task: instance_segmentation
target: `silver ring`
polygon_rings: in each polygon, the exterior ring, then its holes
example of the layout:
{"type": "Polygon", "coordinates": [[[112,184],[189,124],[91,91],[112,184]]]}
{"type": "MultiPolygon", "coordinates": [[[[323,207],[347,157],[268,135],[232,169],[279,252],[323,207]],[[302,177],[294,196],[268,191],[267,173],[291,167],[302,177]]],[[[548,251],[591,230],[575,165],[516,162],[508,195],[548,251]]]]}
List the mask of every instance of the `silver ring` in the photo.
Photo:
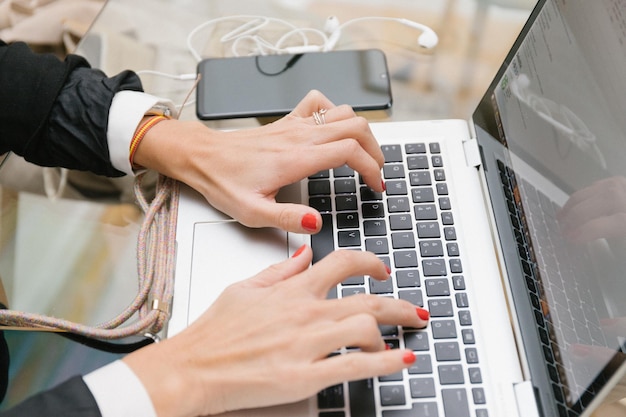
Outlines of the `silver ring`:
{"type": "Polygon", "coordinates": [[[328,110],[323,108],[318,111],[313,112],[313,117],[316,125],[324,125],[325,123],[325,114],[328,110]]]}

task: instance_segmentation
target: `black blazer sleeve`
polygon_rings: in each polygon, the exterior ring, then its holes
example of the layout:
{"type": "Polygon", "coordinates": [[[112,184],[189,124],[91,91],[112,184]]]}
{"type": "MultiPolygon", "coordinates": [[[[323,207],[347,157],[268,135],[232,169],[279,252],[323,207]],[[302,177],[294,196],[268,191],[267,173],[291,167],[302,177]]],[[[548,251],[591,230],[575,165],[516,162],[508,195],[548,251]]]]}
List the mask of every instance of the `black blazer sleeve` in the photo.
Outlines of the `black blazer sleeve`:
{"type": "Polygon", "coordinates": [[[29,161],[42,166],[57,166],[80,170],[87,170],[101,175],[120,176],[124,174],[111,166],[106,135],[109,109],[115,93],[122,90],[142,91],[141,83],[137,75],[130,71],[125,71],[109,79],[102,71],[90,68],[86,60],[76,55],[69,55],[63,62],[51,54],[35,54],[23,43],[18,42],[10,45],[0,41],[0,153],[12,151],[29,161]]]}
{"type": "Polygon", "coordinates": [[[93,396],[81,377],[76,376],[50,390],[36,395],[26,400],[18,405],[7,411],[0,413],[0,417],[31,417],[35,416],[48,417],[102,417],[95,400],[93,396]]]}

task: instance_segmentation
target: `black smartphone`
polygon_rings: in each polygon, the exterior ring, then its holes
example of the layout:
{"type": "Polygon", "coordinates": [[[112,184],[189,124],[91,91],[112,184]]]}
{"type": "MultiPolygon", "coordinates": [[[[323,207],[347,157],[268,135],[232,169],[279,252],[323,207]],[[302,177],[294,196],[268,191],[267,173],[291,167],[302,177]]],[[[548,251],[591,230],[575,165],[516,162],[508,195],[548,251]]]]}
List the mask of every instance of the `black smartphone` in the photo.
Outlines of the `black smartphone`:
{"type": "Polygon", "coordinates": [[[349,104],[355,111],[384,110],[391,108],[392,98],[386,58],[383,52],[377,49],[365,49],[363,50],[344,50],[324,52],[220,58],[211,58],[201,61],[198,66],[198,72],[201,76],[197,90],[197,118],[204,120],[227,119],[234,118],[280,116],[289,113],[310,90],[315,89],[320,91],[336,104],[349,104]]]}

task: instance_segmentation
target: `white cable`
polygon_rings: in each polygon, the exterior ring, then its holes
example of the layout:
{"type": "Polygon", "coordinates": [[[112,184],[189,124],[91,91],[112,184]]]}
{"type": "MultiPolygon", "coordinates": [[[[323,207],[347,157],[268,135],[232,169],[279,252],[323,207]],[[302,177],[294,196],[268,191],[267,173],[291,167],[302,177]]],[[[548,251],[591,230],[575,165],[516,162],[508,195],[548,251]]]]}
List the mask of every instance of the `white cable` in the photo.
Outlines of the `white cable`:
{"type": "Polygon", "coordinates": [[[221,36],[220,42],[224,44],[231,42],[231,52],[233,56],[250,55],[264,55],[272,53],[278,54],[285,53],[300,53],[332,50],[340,38],[343,29],[350,25],[373,20],[396,22],[416,29],[422,32],[418,38],[418,43],[422,48],[433,49],[438,43],[437,33],[428,26],[408,19],[379,16],[362,17],[349,20],[340,25],[336,16],[330,16],[326,21],[323,30],[312,28],[299,28],[286,20],[254,15],[237,15],[213,19],[200,24],[187,35],[187,46],[191,54],[198,62],[202,60],[202,56],[197,52],[193,45],[193,40],[201,30],[219,23],[231,21],[244,21],[241,25],[221,36]],[[258,33],[272,23],[277,23],[290,29],[275,42],[269,42],[258,33]],[[296,35],[300,37],[300,45],[289,45],[288,42],[296,35]],[[309,38],[312,33],[321,43],[312,43],[309,38]],[[254,46],[246,50],[246,52],[242,52],[245,42],[254,46]]]}
{"type": "MultiPolygon", "coordinates": [[[[229,21],[245,20],[242,25],[227,33],[220,38],[221,43],[233,42],[233,45],[241,43],[241,39],[253,40],[257,48],[256,50],[252,50],[249,54],[261,54],[264,49],[275,51],[275,46],[261,37],[255,36],[258,31],[271,23],[276,23],[287,27],[292,31],[299,31],[298,27],[287,21],[282,19],[253,15],[237,15],[213,19],[205,22],[194,28],[187,36],[187,47],[192,55],[198,62],[202,60],[202,56],[198,53],[193,45],[193,41],[196,35],[202,30],[210,26],[229,21]]],[[[234,56],[240,56],[235,47],[231,47],[234,56]]],[[[307,41],[303,34],[303,44],[307,41]]]]}
{"type": "Polygon", "coordinates": [[[324,51],[332,50],[335,46],[341,34],[342,29],[350,25],[367,21],[372,21],[372,20],[396,22],[422,31],[422,34],[418,38],[418,42],[423,48],[432,49],[438,44],[438,38],[435,31],[431,28],[423,24],[402,18],[396,18],[380,16],[370,16],[368,17],[362,17],[349,20],[339,25],[331,35],[331,40],[334,40],[334,42],[329,41],[325,46],[324,51]]]}

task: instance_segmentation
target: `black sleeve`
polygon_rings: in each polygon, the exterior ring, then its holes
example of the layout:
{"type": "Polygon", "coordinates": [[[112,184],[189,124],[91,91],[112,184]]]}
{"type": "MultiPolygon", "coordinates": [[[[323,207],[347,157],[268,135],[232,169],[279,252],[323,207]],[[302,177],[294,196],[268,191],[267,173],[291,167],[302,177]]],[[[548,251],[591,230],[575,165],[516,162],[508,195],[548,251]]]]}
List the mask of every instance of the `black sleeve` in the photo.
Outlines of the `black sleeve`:
{"type": "Polygon", "coordinates": [[[115,169],[110,162],[106,133],[107,129],[109,108],[116,92],[123,90],[142,91],[140,79],[132,71],[126,71],[110,78],[100,71],[89,67],[88,63],[80,56],[70,55],[63,61],[50,54],[35,54],[23,43],[6,44],[0,40],[0,153],[12,151],[29,161],[42,166],[58,166],[80,170],[87,170],[99,174],[120,177],[123,173],[115,169]]]}
{"type": "Polygon", "coordinates": [[[76,376],[50,390],[44,392],[36,395],[28,399],[7,411],[0,413],[0,417],[30,417],[37,416],[46,417],[50,416],[77,417],[102,417],[95,400],[92,394],[80,376],[76,376]]]}

